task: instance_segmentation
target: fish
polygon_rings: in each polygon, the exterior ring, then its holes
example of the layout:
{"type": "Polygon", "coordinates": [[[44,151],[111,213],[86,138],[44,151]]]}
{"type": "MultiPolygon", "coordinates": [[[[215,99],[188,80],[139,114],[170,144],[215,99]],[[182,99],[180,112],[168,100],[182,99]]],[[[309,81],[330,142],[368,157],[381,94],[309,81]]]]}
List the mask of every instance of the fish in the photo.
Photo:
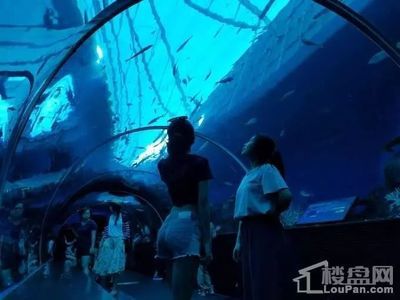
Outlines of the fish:
{"type": "MultiPolygon", "coordinates": [[[[139,284],[139,281],[133,281],[131,282],[120,282],[116,284],[118,285],[130,285],[139,284]]],[[[138,210],[137,208],[136,210],[138,210]]]]}
{"type": "Polygon", "coordinates": [[[275,36],[277,40],[276,43],[280,44],[281,42],[282,44],[284,37],[285,39],[285,34],[280,34],[282,35],[277,35],[275,36]]]}
{"type": "Polygon", "coordinates": [[[194,98],[192,98],[192,101],[195,105],[195,107],[190,115],[190,118],[192,118],[197,112],[201,106],[202,104],[202,97],[201,100],[198,100],[194,98]]]}
{"type": "Polygon", "coordinates": [[[285,130],[283,130],[285,129],[281,130],[280,135],[280,137],[284,137],[285,135],[285,130]]]}
{"type": "Polygon", "coordinates": [[[232,81],[233,81],[234,78],[230,76],[225,78],[224,78],[216,82],[216,84],[223,84],[228,83],[232,81]]]}
{"type": "Polygon", "coordinates": [[[318,13],[313,16],[313,20],[315,20],[325,15],[331,11],[328,9],[324,9],[322,10],[318,13]]]}
{"type": "Polygon", "coordinates": [[[388,58],[388,55],[383,51],[379,51],[370,58],[368,62],[368,65],[372,65],[381,63],[383,61],[388,58]]]}
{"type": "Polygon", "coordinates": [[[173,67],[173,76],[175,77],[176,76],[178,72],[177,63],[175,63],[173,67]]]}
{"type": "Polygon", "coordinates": [[[193,101],[198,98],[196,97],[201,93],[199,92],[197,93],[193,96],[189,98],[193,101]]]}
{"type": "Polygon", "coordinates": [[[259,120],[255,117],[254,117],[250,119],[244,124],[247,126],[253,125],[257,123],[258,121],[259,120]]]}
{"type": "Polygon", "coordinates": [[[210,77],[212,73],[211,69],[207,75],[206,74],[205,80],[208,80],[209,76],[210,77]]]}
{"type": "Polygon", "coordinates": [[[230,168],[234,173],[238,173],[238,171],[236,170],[234,166],[230,165],[229,166],[230,168]]]}
{"type": "Polygon", "coordinates": [[[68,89],[66,93],[67,97],[68,100],[73,103],[74,101],[75,96],[72,90],[70,89],[68,89]]]}
{"type": "Polygon", "coordinates": [[[386,53],[386,52],[382,50],[377,53],[376,53],[369,59],[368,64],[371,65],[375,65],[380,63],[389,57],[386,53]]]}
{"type": "Polygon", "coordinates": [[[134,54],[134,55],[127,59],[126,58],[126,62],[133,59],[134,58],[144,53],[153,47],[153,45],[149,45],[143,48],[139,51],[134,54]]]}
{"type": "Polygon", "coordinates": [[[147,148],[142,146],[137,146],[136,148],[141,150],[145,150],[147,148]]]}
{"type": "Polygon", "coordinates": [[[192,36],[191,36],[183,42],[178,48],[176,51],[177,53],[179,52],[187,45],[190,40],[191,40],[192,36]]]}
{"type": "Polygon", "coordinates": [[[223,28],[224,26],[223,24],[217,31],[214,35],[213,37],[216,38],[219,34],[223,28]]]}
{"type": "Polygon", "coordinates": [[[229,182],[230,181],[225,181],[223,184],[227,186],[233,186],[233,183],[229,182]]]}
{"type": "Polygon", "coordinates": [[[197,99],[197,95],[199,94],[198,92],[195,96],[189,97],[190,101],[194,103],[196,106],[196,108],[198,108],[197,106],[199,106],[203,103],[197,99]]]}
{"type": "Polygon", "coordinates": [[[6,109],[10,111],[14,111],[17,109],[13,106],[11,106],[6,109]]]}
{"type": "MultiPolygon", "coordinates": [[[[386,52],[382,50],[376,53],[369,59],[368,64],[371,65],[380,63],[389,57],[386,53],[386,52]]],[[[397,42],[396,44],[396,48],[400,49],[400,42],[397,42]]]]}
{"type": "Polygon", "coordinates": [[[187,85],[188,83],[187,79],[183,79],[182,82],[183,84],[187,85]]]}
{"type": "Polygon", "coordinates": [[[271,0],[270,2],[269,0],[263,10],[259,16],[260,21],[261,20],[264,19],[264,18],[275,2],[275,0],[271,0]]]}
{"type": "Polygon", "coordinates": [[[202,151],[208,146],[209,142],[207,141],[204,143],[203,144],[199,149],[198,152],[201,152],[202,151]]]}
{"type": "Polygon", "coordinates": [[[294,88],[293,90],[291,90],[284,94],[280,99],[280,101],[284,101],[285,100],[294,94],[296,91],[294,88]]]}
{"type": "Polygon", "coordinates": [[[294,41],[287,45],[286,48],[288,50],[294,47],[294,46],[298,44],[298,40],[294,40],[294,41]]]}
{"type": "Polygon", "coordinates": [[[303,197],[309,198],[307,197],[313,197],[314,195],[313,194],[303,190],[299,192],[301,193],[299,194],[303,197]]]}
{"type": "Polygon", "coordinates": [[[51,129],[52,131],[57,129],[59,127],[59,123],[58,122],[54,122],[51,127],[51,129]]]}
{"type": "Polygon", "coordinates": [[[85,9],[84,16],[84,22],[85,24],[89,23],[89,18],[86,10],[85,9]]]}
{"type": "Polygon", "coordinates": [[[314,47],[323,48],[323,44],[320,44],[313,41],[305,38],[303,37],[302,36],[301,41],[304,45],[314,47]]]}
{"type": "Polygon", "coordinates": [[[132,163],[131,165],[132,167],[136,167],[145,162],[151,158],[151,154],[150,156],[145,157],[139,161],[137,162],[132,163]]]}
{"type": "Polygon", "coordinates": [[[163,115],[161,116],[159,116],[149,121],[148,125],[152,124],[156,122],[165,116],[163,115]]]}

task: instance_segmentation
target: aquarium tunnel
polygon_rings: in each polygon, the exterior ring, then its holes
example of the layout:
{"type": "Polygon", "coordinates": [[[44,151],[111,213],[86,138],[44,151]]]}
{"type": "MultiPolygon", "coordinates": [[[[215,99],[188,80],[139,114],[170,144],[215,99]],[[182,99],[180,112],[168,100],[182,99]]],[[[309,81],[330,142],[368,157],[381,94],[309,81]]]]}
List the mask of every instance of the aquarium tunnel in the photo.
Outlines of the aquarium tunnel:
{"type": "MultiPolygon", "coordinates": [[[[400,289],[396,276],[400,267],[398,234],[400,227],[400,28],[398,24],[400,4],[397,0],[66,0],[0,0],[0,299],[175,299],[168,283],[168,267],[157,259],[159,232],[176,208],[167,177],[178,175],[181,165],[169,168],[168,175],[163,174],[160,166],[170,155],[169,126],[181,117],[192,124],[195,134],[191,155],[207,159],[211,177],[207,177],[209,212],[212,231],[212,261],[205,265],[208,288],[197,282],[191,299],[398,299],[400,289]],[[243,266],[232,258],[240,221],[235,217],[240,185],[256,169],[242,147],[256,134],[273,139],[284,164],[284,178],[291,195],[290,205],[278,215],[287,244],[286,260],[293,261],[292,268],[281,272],[291,276],[284,289],[292,294],[277,298],[252,298],[247,294],[243,266]],[[384,292],[371,295],[312,293],[321,290],[303,279],[308,266],[320,267],[341,266],[346,270],[360,265],[373,271],[374,266],[391,267],[393,280],[374,284],[384,292]],[[95,273],[109,229],[116,206],[123,211],[123,226],[129,225],[131,231],[124,241],[124,267],[115,281],[95,273]],[[85,212],[89,212],[93,235],[87,266],[73,243],[82,241],[81,227],[85,212]]],[[[277,274],[267,267],[264,272],[266,282],[277,274]]]]}

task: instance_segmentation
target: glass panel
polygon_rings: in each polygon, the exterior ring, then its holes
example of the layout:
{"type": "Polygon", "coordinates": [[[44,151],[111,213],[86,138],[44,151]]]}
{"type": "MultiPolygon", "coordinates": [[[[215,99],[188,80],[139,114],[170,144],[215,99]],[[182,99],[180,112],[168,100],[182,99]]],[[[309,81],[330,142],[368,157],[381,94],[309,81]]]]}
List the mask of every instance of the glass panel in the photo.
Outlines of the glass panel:
{"type": "MultiPolygon", "coordinates": [[[[398,16],[400,12],[400,2],[393,0],[388,0],[390,1],[385,1],[384,5],[380,4],[375,1],[370,1],[369,5],[360,13],[362,16],[364,18],[386,38],[390,44],[400,51],[400,31],[396,25],[396,16],[398,16]]],[[[380,49],[371,51],[368,49],[365,54],[368,55],[368,64],[373,68],[379,68],[381,64],[391,64],[389,57],[382,51],[380,49]]],[[[351,8],[356,9],[352,4],[351,8]]]]}
{"type": "MultiPolygon", "coordinates": [[[[384,147],[392,140],[393,151],[398,141],[398,69],[368,40],[344,20],[311,1],[203,1],[199,0],[171,1],[157,1],[151,0],[132,7],[107,24],[79,49],[58,74],[35,107],[21,139],[7,181],[6,198],[11,210],[4,213],[4,221],[21,210],[14,205],[23,198],[30,230],[40,226],[50,200],[55,196],[47,220],[51,228],[44,228],[46,240],[57,235],[62,224],[57,218],[59,211],[67,215],[82,205],[110,197],[101,191],[92,190],[84,196],[76,195],[92,180],[103,174],[107,180],[115,175],[121,182],[126,181],[140,194],[142,188],[152,192],[151,204],[164,216],[170,206],[166,189],[157,175],[156,162],[165,155],[166,133],[158,128],[109,140],[113,136],[128,130],[151,126],[166,126],[170,118],[187,114],[197,130],[223,145],[239,158],[243,143],[256,133],[264,133],[274,137],[282,154],[286,169],[285,176],[294,198],[286,219],[287,224],[294,224],[310,204],[353,196],[359,198],[347,218],[356,220],[397,217],[397,206],[392,210],[390,201],[398,202],[399,164],[397,152],[385,152],[384,147]],[[67,205],[74,196],[74,205],[67,205]]],[[[51,25],[64,24],[67,28],[46,30],[46,35],[37,26],[28,31],[24,26],[9,32],[0,25],[0,37],[3,44],[12,36],[27,31],[24,42],[44,41],[50,34],[59,52],[35,43],[35,51],[16,51],[10,60],[0,62],[1,66],[23,61],[27,54],[35,61],[33,74],[41,74],[38,85],[52,69],[51,67],[82,33],[84,24],[112,1],[77,1],[78,6],[54,8],[58,12],[75,11],[77,23],[69,23],[65,15],[51,25]],[[48,54],[54,61],[44,64],[46,72],[39,70],[48,54]]],[[[235,231],[235,225],[232,218],[235,193],[244,173],[229,155],[204,140],[197,139],[192,151],[208,158],[215,177],[211,184],[210,197],[216,222],[224,233],[235,231]]],[[[0,83],[1,106],[0,111],[4,140],[9,136],[11,115],[16,115],[29,90],[26,80],[3,78],[0,83]]],[[[390,26],[396,19],[394,13],[380,15],[370,1],[344,1],[376,23],[393,41],[397,41],[395,30],[390,26]]],[[[39,20],[47,12],[44,5],[34,19],[39,20]]],[[[135,201],[131,197],[132,209],[140,209],[135,201]]],[[[35,23],[29,18],[28,26],[35,23]]]]}
{"type": "MultiPolygon", "coordinates": [[[[231,84],[217,87],[195,117],[206,116],[201,130],[239,154],[242,144],[255,133],[262,132],[275,138],[286,165],[286,178],[294,196],[293,205],[288,214],[290,223],[294,223],[309,205],[316,202],[325,202],[350,196],[359,197],[347,219],[358,220],[395,217],[396,211],[391,211],[390,202],[384,198],[391,189],[387,184],[397,180],[396,155],[384,153],[384,145],[394,137],[398,136],[397,120],[398,110],[396,80],[399,70],[389,60],[378,69],[368,63],[372,53],[380,51],[355,28],[332,14],[326,14],[315,17],[322,10],[317,4],[305,1],[289,3],[269,26],[270,30],[265,31],[235,65],[230,74],[235,79],[231,84]]],[[[368,2],[363,2],[364,6],[358,5],[358,10],[362,13],[368,8],[368,2]]],[[[214,167],[218,168],[218,161],[214,167]]]]}
{"type": "Polygon", "coordinates": [[[22,105],[25,101],[29,93],[31,87],[28,79],[24,77],[9,77],[0,75],[0,143],[3,149],[9,139],[13,127],[14,127],[19,115],[20,115],[22,109],[22,105]]]}

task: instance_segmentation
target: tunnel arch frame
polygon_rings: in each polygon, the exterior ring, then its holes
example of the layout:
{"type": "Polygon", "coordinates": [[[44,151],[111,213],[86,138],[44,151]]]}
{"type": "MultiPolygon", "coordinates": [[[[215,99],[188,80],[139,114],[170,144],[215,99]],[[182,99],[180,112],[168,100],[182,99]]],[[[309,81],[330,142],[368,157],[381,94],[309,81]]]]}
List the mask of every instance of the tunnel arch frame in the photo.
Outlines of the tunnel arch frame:
{"type": "Polygon", "coordinates": [[[134,172],[141,173],[145,173],[151,175],[157,176],[158,178],[158,174],[154,173],[150,171],[143,170],[139,170],[126,168],[121,168],[121,169],[106,171],[100,173],[96,176],[91,178],[78,187],[74,193],[71,193],[69,197],[67,198],[69,199],[73,198],[76,193],[76,191],[78,191],[84,188],[89,184],[100,178],[109,174],[127,173],[134,172]]]}
{"type": "MultiPolygon", "coordinates": [[[[11,162],[14,156],[22,134],[25,129],[30,116],[37,103],[44,92],[58,73],[66,63],[81,46],[95,33],[111,20],[115,17],[129,8],[141,2],[143,0],[120,0],[110,4],[89,22],[92,26],[69,50],[56,66],[50,74],[39,87],[34,95],[28,95],[27,100],[27,104],[23,107],[12,132],[4,154],[2,167],[0,171],[0,208],[3,205],[4,189],[6,178],[9,172],[11,162]]],[[[335,0],[314,0],[312,1],[326,8],[345,20],[357,28],[390,57],[393,62],[400,68],[400,52],[377,30],[364,18],[345,4],[335,0]]]]}
{"type": "MultiPolygon", "coordinates": [[[[60,179],[57,184],[47,205],[41,225],[41,234],[39,244],[39,249],[42,249],[43,243],[44,230],[46,227],[46,223],[50,210],[55,199],[62,186],[66,180],[70,175],[74,174],[75,171],[80,169],[82,165],[86,160],[92,154],[97,150],[106,145],[124,136],[136,133],[145,131],[160,130],[166,130],[169,126],[148,126],[144,127],[141,127],[125,131],[114,135],[93,147],[83,155],[75,160],[60,179]]],[[[196,131],[195,134],[197,137],[202,139],[212,144],[229,156],[240,166],[245,173],[248,171],[247,167],[228,149],[222,145],[203,134],[196,131]]]]}
{"type": "MultiPolygon", "coordinates": [[[[78,187],[77,192],[74,192],[69,198],[68,196],[67,202],[63,204],[62,208],[70,204],[76,203],[71,201],[72,199],[76,194],[78,192],[90,184],[101,178],[106,176],[110,174],[129,173],[141,172],[152,175],[159,178],[158,174],[154,173],[150,171],[131,169],[119,169],[121,170],[116,170],[104,172],[88,180],[83,184],[78,187]]],[[[148,205],[155,213],[158,217],[161,222],[163,221],[161,215],[155,207],[144,197],[136,193],[135,194],[131,194],[133,195],[144,201],[144,203],[148,205]]]]}
{"type": "MultiPolygon", "coordinates": [[[[44,92],[61,69],[65,64],[73,55],[90,37],[113,18],[132,6],[141,2],[141,0],[120,0],[111,4],[103,10],[94,18],[88,24],[92,25],[74,45],[69,50],[62,58],[47,78],[39,86],[33,95],[31,91],[27,98],[27,102],[23,107],[21,112],[14,127],[3,158],[3,164],[0,173],[0,208],[3,203],[5,182],[8,174],[11,162],[14,156],[22,134],[25,129],[30,116],[37,103],[44,92]]],[[[385,37],[357,13],[353,11],[346,5],[336,0],[312,0],[316,3],[327,8],[357,28],[390,57],[396,66],[400,67],[400,53],[388,41],[385,37]]]]}
{"type": "MultiPolygon", "coordinates": [[[[150,204],[150,208],[152,208],[150,201],[148,200],[143,196],[139,194],[135,193],[134,193],[129,194],[138,198],[138,199],[142,201],[146,204],[150,204]]],[[[70,216],[67,216],[61,224],[61,229],[66,224],[70,216]]],[[[89,207],[90,208],[103,205],[107,203],[106,202],[100,203],[102,202],[98,202],[94,205],[89,207]]],[[[163,220],[156,209],[154,211],[161,222],[163,222],[163,220]]],[[[40,261],[42,261],[42,254],[40,251],[39,255],[40,257],[40,261]]]]}
{"type": "Polygon", "coordinates": [[[312,0],[316,3],[324,7],[334,13],[338,16],[341,17],[350,24],[354,26],[364,35],[379,48],[385,52],[390,58],[396,66],[400,68],[400,53],[378,29],[374,26],[365,18],[360,14],[356,12],[349,6],[345,4],[338,0],[312,0]]]}
{"type": "MultiPolygon", "coordinates": [[[[88,29],[67,52],[60,60],[48,77],[40,84],[35,92],[33,92],[33,83],[37,82],[33,77],[31,84],[31,89],[30,93],[27,97],[26,103],[23,104],[22,108],[12,132],[4,154],[2,166],[0,173],[0,208],[3,204],[5,182],[8,174],[12,159],[14,158],[17,147],[31,115],[35,107],[45,91],[62,68],[81,46],[95,34],[100,29],[112,19],[122,13],[127,9],[141,2],[143,0],[119,0],[112,3],[97,14],[90,22],[86,24],[89,28],[88,29]]],[[[1,71],[5,73],[6,71],[1,71]]]]}

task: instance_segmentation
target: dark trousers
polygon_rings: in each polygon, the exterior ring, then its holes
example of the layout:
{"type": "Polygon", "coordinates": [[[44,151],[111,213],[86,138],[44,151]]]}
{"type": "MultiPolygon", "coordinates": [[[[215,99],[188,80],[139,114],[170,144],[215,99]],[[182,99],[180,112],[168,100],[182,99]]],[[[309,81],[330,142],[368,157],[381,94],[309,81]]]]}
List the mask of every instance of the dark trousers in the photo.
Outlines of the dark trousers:
{"type": "Polygon", "coordinates": [[[241,251],[243,300],[273,300],[282,299],[287,300],[288,292],[286,289],[289,287],[290,275],[288,261],[290,261],[288,244],[281,223],[276,219],[269,219],[265,217],[253,217],[242,220],[241,237],[241,251]]]}

